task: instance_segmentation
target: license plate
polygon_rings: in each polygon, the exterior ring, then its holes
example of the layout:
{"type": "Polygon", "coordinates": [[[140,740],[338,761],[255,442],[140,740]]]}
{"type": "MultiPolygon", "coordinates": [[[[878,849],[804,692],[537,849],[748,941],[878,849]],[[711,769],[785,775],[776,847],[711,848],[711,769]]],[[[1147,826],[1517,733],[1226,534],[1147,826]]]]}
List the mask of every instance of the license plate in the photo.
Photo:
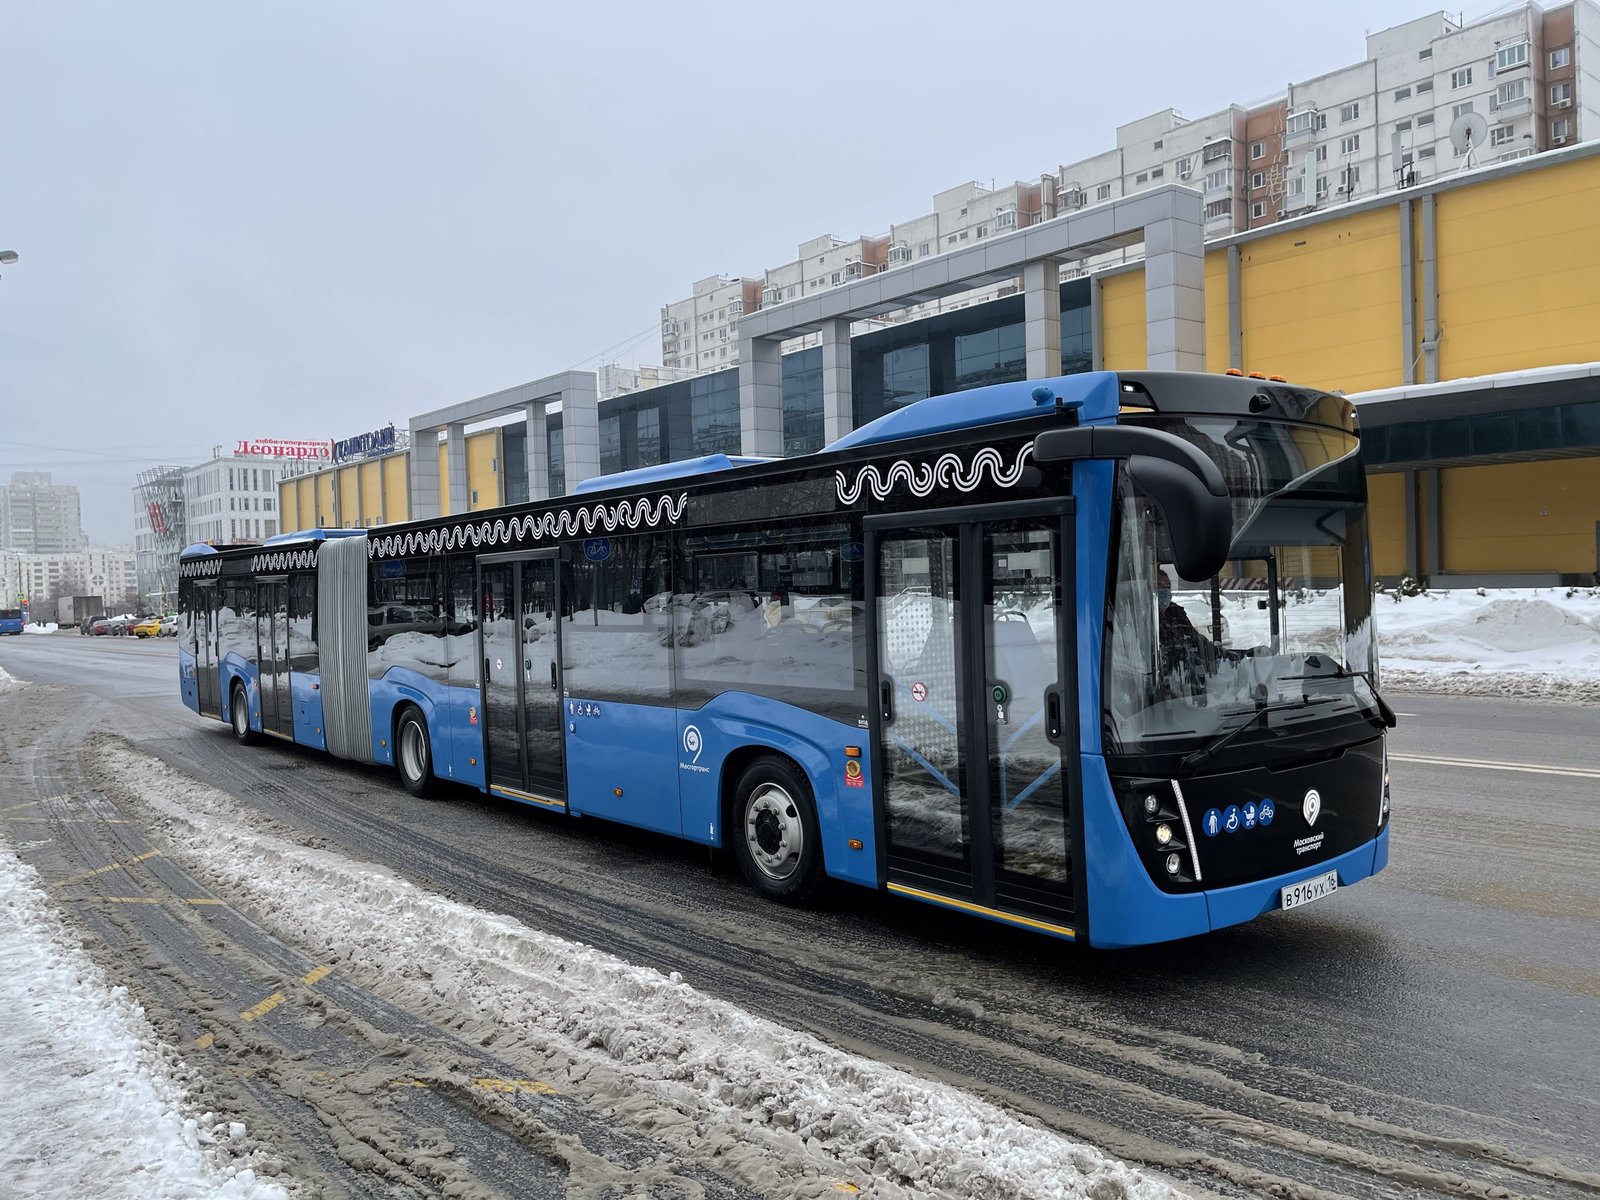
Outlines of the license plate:
{"type": "Polygon", "coordinates": [[[1338,888],[1337,871],[1331,871],[1325,874],[1286,887],[1282,890],[1281,909],[1288,910],[1324,898],[1334,893],[1338,888]]]}

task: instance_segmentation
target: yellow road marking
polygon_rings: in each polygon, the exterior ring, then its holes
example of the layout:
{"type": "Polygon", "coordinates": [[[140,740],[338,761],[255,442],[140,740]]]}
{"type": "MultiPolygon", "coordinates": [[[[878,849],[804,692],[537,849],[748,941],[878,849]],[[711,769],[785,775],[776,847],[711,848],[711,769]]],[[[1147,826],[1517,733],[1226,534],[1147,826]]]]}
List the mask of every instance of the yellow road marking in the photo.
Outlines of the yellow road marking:
{"type": "Polygon", "coordinates": [[[529,1093],[549,1095],[559,1094],[556,1089],[539,1081],[522,1079],[504,1079],[481,1077],[471,1079],[472,1085],[486,1090],[504,1093],[529,1093]]]}
{"type": "Polygon", "coordinates": [[[212,1034],[208,1032],[195,1040],[194,1044],[196,1048],[203,1049],[211,1047],[214,1043],[214,1038],[212,1034]]]}
{"type": "Polygon", "coordinates": [[[153,850],[133,857],[127,860],[113,863],[103,867],[53,881],[53,886],[59,886],[92,878],[113,871],[127,867],[152,858],[160,856],[161,852],[153,850]]]}
{"type": "Polygon", "coordinates": [[[105,897],[92,897],[87,899],[91,902],[101,900],[111,903],[136,904],[156,905],[161,903],[160,898],[150,897],[136,897],[109,896],[105,897]]]}
{"type": "MultiPolygon", "coordinates": [[[[243,1021],[253,1021],[265,1015],[286,1001],[286,997],[280,992],[275,992],[255,1005],[241,1012],[240,1016],[243,1021]]],[[[314,985],[333,971],[332,966],[320,966],[300,977],[300,983],[309,986],[314,985]]]]}
{"type": "Polygon", "coordinates": [[[123,825],[128,824],[128,820],[120,819],[74,818],[54,818],[47,814],[38,815],[20,814],[14,816],[6,815],[5,819],[10,821],[25,822],[39,822],[52,821],[55,823],[72,824],[123,825]]]}
{"type": "Polygon", "coordinates": [[[285,998],[281,992],[275,992],[257,1004],[241,1012],[240,1018],[247,1022],[253,1021],[265,1015],[283,1003],[285,998]]]}
{"type": "MultiPolygon", "coordinates": [[[[558,1095],[560,1091],[541,1081],[525,1079],[506,1079],[491,1077],[476,1077],[469,1080],[470,1084],[481,1089],[504,1094],[521,1093],[525,1094],[558,1095]]],[[[392,1088],[405,1088],[426,1089],[432,1086],[427,1082],[411,1078],[403,1078],[390,1081],[388,1086],[392,1088]]]]}
{"type": "Polygon", "coordinates": [[[0,812],[9,813],[20,809],[38,805],[45,801],[42,799],[36,799],[0,808],[0,812]]]}

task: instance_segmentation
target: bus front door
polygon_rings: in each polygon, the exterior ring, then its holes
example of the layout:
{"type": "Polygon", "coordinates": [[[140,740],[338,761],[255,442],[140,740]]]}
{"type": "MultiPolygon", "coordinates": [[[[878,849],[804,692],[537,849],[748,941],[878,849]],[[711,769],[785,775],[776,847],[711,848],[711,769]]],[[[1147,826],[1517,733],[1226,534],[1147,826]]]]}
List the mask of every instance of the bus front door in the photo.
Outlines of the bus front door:
{"type": "Polygon", "coordinates": [[[560,678],[558,566],[554,551],[535,555],[485,557],[479,561],[479,594],[481,599],[480,654],[483,663],[482,706],[487,775],[491,792],[552,807],[565,807],[566,786],[560,678]]]}
{"type": "Polygon", "coordinates": [[[197,581],[194,594],[194,611],[192,616],[196,665],[197,708],[201,716],[221,718],[219,666],[217,639],[218,591],[214,581],[197,581]]]}
{"type": "Polygon", "coordinates": [[[878,784],[891,890],[1072,935],[1075,911],[1074,838],[1076,727],[1073,674],[1070,502],[1005,507],[1003,517],[957,511],[925,514],[913,525],[904,517],[868,520],[876,626],[878,784]]]}
{"type": "Polygon", "coordinates": [[[288,646],[288,585],[286,579],[258,580],[256,591],[259,679],[262,731],[270,735],[293,739],[293,704],[288,646]]]}

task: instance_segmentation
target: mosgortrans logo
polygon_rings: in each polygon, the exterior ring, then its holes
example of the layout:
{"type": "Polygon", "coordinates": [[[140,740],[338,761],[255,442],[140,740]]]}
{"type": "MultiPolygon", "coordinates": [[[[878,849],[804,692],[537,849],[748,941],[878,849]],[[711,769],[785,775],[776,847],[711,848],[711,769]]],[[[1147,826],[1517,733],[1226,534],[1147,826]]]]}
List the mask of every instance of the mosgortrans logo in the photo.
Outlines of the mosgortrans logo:
{"type": "Polygon", "coordinates": [[[685,725],[682,735],[682,751],[690,759],[686,762],[680,761],[680,769],[697,773],[710,774],[710,767],[698,765],[703,748],[703,741],[701,732],[695,724],[685,725]]]}

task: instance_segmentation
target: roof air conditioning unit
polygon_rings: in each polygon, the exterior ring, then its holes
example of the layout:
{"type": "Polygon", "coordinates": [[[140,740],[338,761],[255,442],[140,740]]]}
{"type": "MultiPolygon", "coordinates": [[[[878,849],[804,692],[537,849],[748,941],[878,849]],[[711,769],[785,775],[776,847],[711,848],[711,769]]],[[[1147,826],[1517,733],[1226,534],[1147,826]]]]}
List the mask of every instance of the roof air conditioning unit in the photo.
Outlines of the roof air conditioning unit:
{"type": "Polygon", "coordinates": [[[1570,107],[1573,101],[1569,98],[1554,102],[1556,103],[1552,106],[1558,109],[1562,109],[1570,107]]]}
{"type": "Polygon", "coordinates": [[[1552,138],[1552,145],[1560,145],[1565,144],[1569,139],[1565,136],[1556,136],[1552,138]]]}

